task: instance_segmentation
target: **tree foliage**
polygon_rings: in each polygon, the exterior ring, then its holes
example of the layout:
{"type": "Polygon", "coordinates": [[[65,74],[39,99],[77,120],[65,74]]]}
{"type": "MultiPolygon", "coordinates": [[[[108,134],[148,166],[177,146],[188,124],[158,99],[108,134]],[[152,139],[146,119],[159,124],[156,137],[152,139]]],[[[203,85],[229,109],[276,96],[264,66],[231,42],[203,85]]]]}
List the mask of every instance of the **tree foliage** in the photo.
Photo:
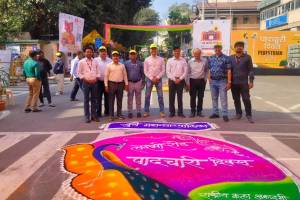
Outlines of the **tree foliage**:
{"type": "MultiPolygon", "coordinates": [[[[132,24],[134,16],[140,9],[148,7],[151,5],[151,0],[108,0],[110,1],[96,0],[92,1],[88,0],[14,0],[0,0],[0,39],[6,39],[8,35],[21,32],[30,32],[33,39],[40,39],[46,36],[53,35],[56,40],[58,37],[58,18],[59,12],[62,12],[81,17],[85,19],[85,34],[96,28],[102,35],[103,25],[104,23],[125,24],[132,24]]],[[[122,43],[127,41],[126,34],[122,32],[120,33],[112,34],[112,38],[117,40],[122,43]]]]}
{"type": "MultiPolygon", "coordinates": [[[[144,8],[137,12],[135,16],[134,15],[133,23],[136,25],[156,25],[160,22],[158,13],[154,10],[149,8],[144,8]]],[[[156,34],[155,32],[142,32],[138,31],[136,32],[132,32],[129,34],[133,35],[131,37],[130,43],[132,44],[139,45],[143,45],[147,44],[152,43],[154,42],[151,40],[156,34]]]]}
{"type": "MultiPolygon", "coordinates": [[[[172,25],[179,24],[190,24],[191,22],[190,17],[192,12],[190,7],[189,4],[183,3],[181,4],[176,4],[172,5],[169,9],[168,23],[172,25]]],[[[192,39],[190,31],[183,31],[181,32],[168,32],[169,36],[166,41],[169,46],[179,46],[183,43],[189,43],[191,40],[192,39]]]]}

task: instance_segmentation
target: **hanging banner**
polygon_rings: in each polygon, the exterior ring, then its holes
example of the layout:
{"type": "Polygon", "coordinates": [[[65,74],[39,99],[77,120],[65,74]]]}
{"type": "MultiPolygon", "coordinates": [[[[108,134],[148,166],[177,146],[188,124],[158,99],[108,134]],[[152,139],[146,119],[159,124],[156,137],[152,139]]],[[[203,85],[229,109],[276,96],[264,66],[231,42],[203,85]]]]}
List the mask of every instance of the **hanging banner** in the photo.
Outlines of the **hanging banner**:
{"type": "Polygon", "coordinates": [[[84,19],[82,18],[67,14],[63,13],[59,13],[59,51],[65,52],[69,52],[74,53],[82,48],[82,39],[84,24],[84,19]]]}
{"type": "Polygon", "coordinates": [[[231,21],[229,20],[199,20],[193,23],[193,48],[200,48],[202,51],[202,55],[205,56],[210,56],[214,54],[214,45],[218,43],[221,43],[223,47],[223,53],[227,55],[229,55],[230,51],[230,39],[231,25],[231,21]]]}
{"type": "Polygon", "coordinates": [[[111,29],[129,30],[134,31],[182,31],[191,30],[192,28],[192,24],[182,25],[168,25],[164,26],[158,25],[130,25],[112,24],[105,24],[105,39],[108,44],[111,38],[111,29]]]}
{"type": "Polygon", "coordinates": [[[254,67],[265,68],[289,68],[291,69],[296,68],[300,68],[300,31],[258,31],[240,30],[238,31],[233,31],[231,34],[231,42],[232,54],[233,52],[234,42],[239,40],[244,41],[245,45],[245,52],[249,54],[253,58],[254,67]]]}

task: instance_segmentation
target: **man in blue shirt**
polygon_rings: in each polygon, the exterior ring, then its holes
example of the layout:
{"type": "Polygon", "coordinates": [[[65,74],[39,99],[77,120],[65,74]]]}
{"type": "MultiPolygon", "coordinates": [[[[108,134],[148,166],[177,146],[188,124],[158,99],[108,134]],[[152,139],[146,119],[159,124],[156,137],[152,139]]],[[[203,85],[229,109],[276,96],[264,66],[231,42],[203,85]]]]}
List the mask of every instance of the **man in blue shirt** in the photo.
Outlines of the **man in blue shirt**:
{"type": "Polygon", "coordinates": [[[208,63],[209,69],[208,80],[209,80],[212,99],[213,112],[211,116],[210,117],[211,119],[215,118],[219,118],[218,100],[220,95],[220,97],[222,112],[223,119],[226,123],[227,122],[229,121],[228,114],[227,91],[231,88],[231,67],[229,57],[223,54],[222,51],[222,46],[221,44],[217,44],[214,46],[215,50],[215,55],[212,56],[208,58],[208,63]]]}
{"type": "Polygon", "coordinates": [[[137,60],[137,52],[134,50],[130,50],[129,55],[129,60],[125,62],[126,72],[127,70],[128,84],[128,117],[131,118],[133,117],[132,111],[133,109],[133,98],[135,94],[135,98],[137,113],[137,117],[140,118],[141,116],[141,93],[143,88],[145,84],[145,80],[143,63],[141,61],[137,60]]]}

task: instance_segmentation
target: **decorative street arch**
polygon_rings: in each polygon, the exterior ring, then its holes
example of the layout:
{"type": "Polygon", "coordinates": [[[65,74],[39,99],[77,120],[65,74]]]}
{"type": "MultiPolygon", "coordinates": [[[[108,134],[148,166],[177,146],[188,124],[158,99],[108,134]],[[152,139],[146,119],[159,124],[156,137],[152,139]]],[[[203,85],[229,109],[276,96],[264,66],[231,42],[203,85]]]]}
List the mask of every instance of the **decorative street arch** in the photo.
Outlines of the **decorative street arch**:
{"type": "Polygon", "coordinates": [[[134,31],[182,31],[191,30],[193,25],[192,24],[182,25],[167,25],[163,26],[159,25],[130,25],[112,24],[105,24],[105,37],[106,43],[109,43],[111,39],[111,29],[129,30],[134,31]]]}

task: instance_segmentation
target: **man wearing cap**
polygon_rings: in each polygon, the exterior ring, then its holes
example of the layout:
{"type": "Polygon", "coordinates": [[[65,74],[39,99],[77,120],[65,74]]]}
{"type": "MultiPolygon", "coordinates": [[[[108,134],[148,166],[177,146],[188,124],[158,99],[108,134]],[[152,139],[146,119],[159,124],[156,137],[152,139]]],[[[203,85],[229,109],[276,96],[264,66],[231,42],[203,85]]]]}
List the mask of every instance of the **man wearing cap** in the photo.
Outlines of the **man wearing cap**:
{"type": "Polygon", "coordinates": [[[124,88],[127,92],[128,90],[128,82],[126,69],[124,65],[124,64],[119,63],[119,52],[117,51],[113,51],[112,54],[112,60],[113,62],[107,65],[104,78],[105,89],[109,94],[109,107],[110,121],[114,120],[114,103],[116,98],[117,100],[117,115],[118,119],[124,119],[123,115],[122,114],[122,108],[123,92],[124,88]]]}
{"type": "Polygon", "coordinates": [[[55,107],[54,103],[53,105],[52,102],[51,95],[49,86],[48,75],[50,75],[50,71],[52,68],[51,64],[44,56],[44,52],[40,50],[38,50],[37,53],[37,60],[39,64],[41,79],[42,86],[40,90],[40,93],[39,98],[41,103],[40,107],[43,107],[44,105],[44,97],[46,97],[48,102],[49,107],[55,107]]]}
{"type": "Polygon", "coordinates": [[[208,73],[208,66],[207,61],[205,58],[201,57],[201,49],[197,48],[193,50],[193,54],[194,58],[191,59],[188,64],[187,86],[189,88],[190,92],[190,101],[191,113],[190,117],[195,117],[197,111],[197,116],[202,117],[203,104],[204,92],[205,90],[208,73]],[[197,106],[196,103],[196,98],[197,100],[197,106]]]}
{"type": "Polygon", "coordinates": [[[229,57],[223,54],[222,51],[222,45],[219,43],[214,46],[215,51],[215,55],[212,56],[208,58],[208,62],[209,70],[208,79],[210,83],[210,88],[211,92],[212,100],[213,111],[211,116],[210,117],[211,119],[215,118],[219,118],[219,111],[218,107],[219,95],[220,97],[222,112],[223,119],[226,123],[227,122],[229,121],[228,114],[227,91],[231,88],[231,67],[229,57]]]}
{"type": "Polygon", "coordinates": [[[145,110],[144,117],[148,117],[150,112],[150,101],[153,85],[155,85],[157,91],[158,99],[160,110],[160,116],[165,118],[164,107],[163,93],[162,86],[162,78],[165,72],[165,63],[163,58],[158,56],[157,53],[157,45],[151,43],[150,47],[150,51],[151,55],[144,61],[144,71],[146,78],[146,83],[145,104],[145,110]]]}
{"type": "Polygon", "coordinates": [[[131,118],[133,117],[132,111],[133,109],[133,98],[135,94],[135,98],[137,113],[137,117],[140,118],[141,116],[141,93],[144,86],[144,69],[143,64],[141,61],[137,60],[137,52],[134,50],[130,50],[129,53],[129,59],[131,60],[126,61],[125,64],[126,69],[128,78],[128,117],[131,118]]]}
{"type": "Polygon", "coordinates": [[[55,74],[55,78],[57,82],[57,91],[55,95],[62,95],[64,91],[64,62],[62,56],[63,56],[61,52],[57,52],[56,54],[57,58],[55,64],[54,63],[53,73],[55,74]]]}
{"type": "Polygon", "coordinates": [[[79,61],[83,58],[83,52],[81,51],[77,51],[76,56],[71,62],[71,69],[70,73],[71,75],[70,80],[73,81],[74,79],[74,84],[73,88],[71,92],[70,99],[70,101],[78,101],[78,99],[76,97],[77,93],[79,89],[82,85],[81,81],[78,75],[78,65],[79,61]]]}
{"type": "Polygon", "coordinates": [[[84,97],[84,108],[85,122],[89,124],[91,120],[98,122],[99,122],[99,119],[96,112],[97,100],[97,81],[100,76],[100,73],[98,63],[93,58],[93,48],[88,46],[89,47],[85,47],[84,51],[85,55],[85,58],[79,61],[78,68],[78,75],[81,80],[84,97]],[[91,102],[91,113],[90,110],[90,100],[91,102]]]}
{"type": "Polygon", "coordinates": [[[107,116],[109,115],[109,96],[107,92],[105,92],[104,77],[105,71],[108,64],[112,62],[112,61],[107,55],[107,50],[105,46],[101,46],[99,49],[99,57],[95,58],[99,65],[100,75],[99,79],[97,83],[98,87],[97,108],[97,113],[98,117],[102,117],[102,104],[103,94],[104,96],[104,115],[107,116]]]}
{"type": "Polygon", "coordinates": [[[253,88],[254,75],[252,59],[249,55],[244,53],[244,42],[242,41],[237,41],[234,46],[235,50],[235,54],[230,56],[230,60],[232,68],[232,85],[231,90],[236,112],[236,117],[234,118],[238,120],[242,118],[242,113],[241,102],[240,98],[242,95],[242,99],[245,107],[246,116],[248,120],[250,123],[254,123],[253,119],[252,118],[252,111],[249,90],[253,88]]]}
{"type": "Polygon", "coordinates": [[[180,47],[174,47],[173,49],[173,53],[174,57],[167,60],[166,73],[169,80],[168,79],[169,93],[169,117],[174,117],[175,115],[175,97],[177,93],[178,110],[177,114],[180,117],[186,117],[183,113],[183,90],[185,85],[185,81],[188,69],[186,61],[182,56],[181,58],[181,52],[180,47]]]}
{"type": "Polygon", "coordinates": [[[37,108],[37,102],[39,97],[41,85],[41,81],[39,65],[37,61],[37,52],[32,50],[29,54],[29,58],[24,62],[23,67],[23,75],[25,76],[29,89],[29,93],[26,101],[25,108],[25,112],[28,113],[32,111],[33,112],[40,112],[41,110],[37,108]]]}

